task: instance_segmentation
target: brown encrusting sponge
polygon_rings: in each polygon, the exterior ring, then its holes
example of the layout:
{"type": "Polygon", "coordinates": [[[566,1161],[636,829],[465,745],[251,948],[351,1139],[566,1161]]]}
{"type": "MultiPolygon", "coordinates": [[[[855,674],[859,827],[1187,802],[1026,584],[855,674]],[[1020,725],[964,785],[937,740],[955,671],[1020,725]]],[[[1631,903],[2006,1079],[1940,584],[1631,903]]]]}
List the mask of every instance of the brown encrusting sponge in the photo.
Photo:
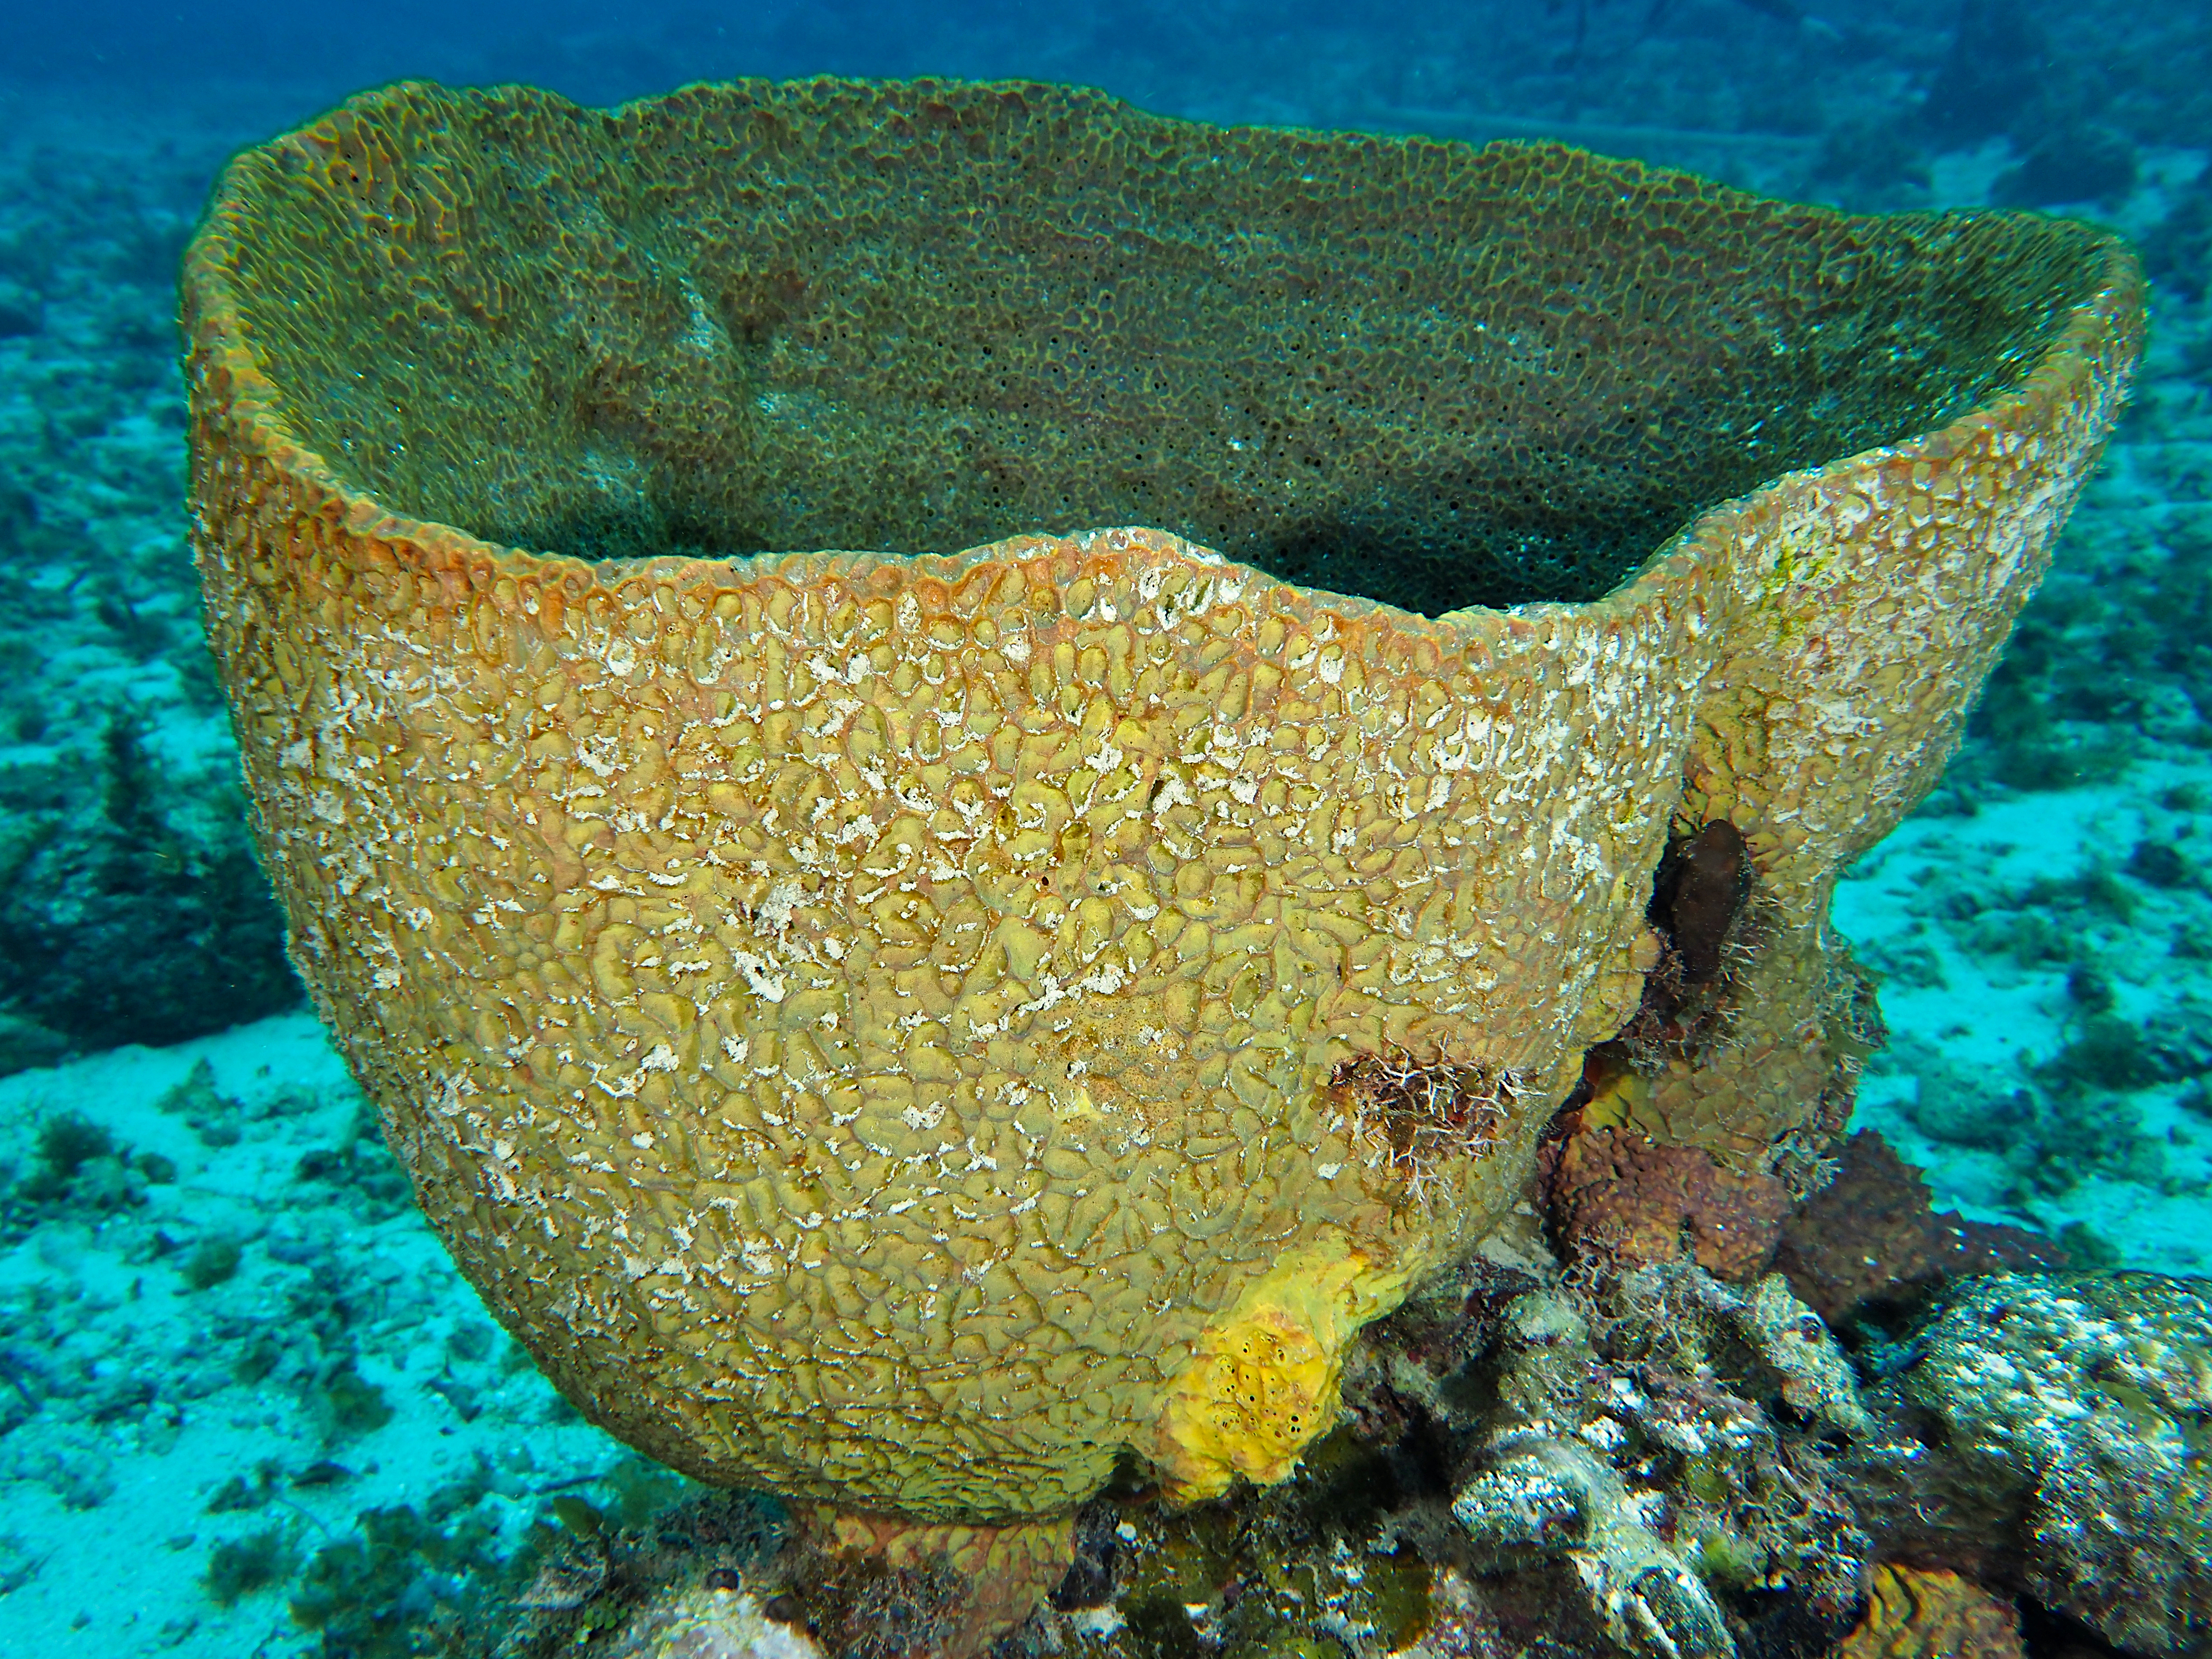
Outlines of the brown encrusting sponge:
{"type": "Polygon", "coordinates": [[[1345,1343],[1525,1196],[1542,1132],[1672,949],[1649,920],[1662,852],[1725,818],[1748,860],[1692,1024],[1640,1047],[1578,1104],[1584,1128],[1701,1149],[1722,1168],[1802,1184],[1849,1093],[1865,994],[1824,921],[1838,867],[1887,831],[1930,784],[2118,408],[2141,326],[2134,261],[2100,232],[2027,216],[1854,219],[1570,151],[1200,127],[1055,87],[822,82],[703,87],[604,113],[526,89],[386,88],[236,161],[188,259],[196,533],[210,617],[295,958],[468,1275],[589,1416],[684,1471],[860,1510],[970,1528],[1065,1514],[1131,1451],[1179,1498],[1283,1476],[1333,1417],[1345,1343]]]}

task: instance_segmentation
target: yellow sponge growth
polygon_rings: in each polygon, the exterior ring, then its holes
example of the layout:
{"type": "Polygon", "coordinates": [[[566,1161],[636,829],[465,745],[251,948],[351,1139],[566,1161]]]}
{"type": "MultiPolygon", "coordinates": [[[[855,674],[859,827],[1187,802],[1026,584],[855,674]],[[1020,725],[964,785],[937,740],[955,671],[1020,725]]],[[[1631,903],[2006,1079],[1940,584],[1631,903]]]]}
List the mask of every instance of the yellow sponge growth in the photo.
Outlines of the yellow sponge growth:
{"type": "Polygon", "coordinates": [[[1334,1234],[1287,1252],[1271,1271],[1249,1283],[1225,1317],[1202,1334],[1196,1352],[1165,1392],[1151,1456],[1170,1498],[1181,1502],[1219,1496],[1239,1477],[1269,1485],[1288,1477],[1308,1444],[1336,1421],[1344,1351],[1358,1328],[1398,1305],[1416,1273],[1412,1261],[1382,1270],[1334,1234]]]}

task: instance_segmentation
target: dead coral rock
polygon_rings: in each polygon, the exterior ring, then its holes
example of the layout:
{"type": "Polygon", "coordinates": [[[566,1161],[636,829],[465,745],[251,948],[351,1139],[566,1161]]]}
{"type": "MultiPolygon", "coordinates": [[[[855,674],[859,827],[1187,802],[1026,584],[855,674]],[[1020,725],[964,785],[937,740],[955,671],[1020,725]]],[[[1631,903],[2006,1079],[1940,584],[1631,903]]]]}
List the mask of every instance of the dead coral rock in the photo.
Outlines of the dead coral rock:
{"type": "Polygon", "coordinates": [[[838,1659],[955,1659],[984,1651],[993,1636],[1019,1623],[1067,1574],[1078,1554],[1075,1516],[994,1526],[913,1523],[813,1505],[799,1510],[808,1524],[793,1575],[793,1593],[838,1659]]]}
{"type": "MultiPolygon", "coordinates": [[[[583,1526],[542,1565],[533,1582],[499,1612],[482,1648],[458,1644],[451,1650],[517,1656],[579,1651],[587,1642],[607,1659],[823,1659],[802,1629],[778,1621],[772,1612],[773,1591],[793,1555],[786,1513],[773,1501],[754,1494],[694,1491],[635,1526],[619,1526],[583,1505],[569,1526],[583,1526]]],[[[326,1648],[337,1651],[337,1625],[331,1625],[326,1648]]]]}
{"type": "MultiPolygon", "coordinates": [[[[1315,1447],[1290,1480],[1268,1488],[1243,1487],[1222,1498],[1170,1511],[1126,1487],[1086,1507],[1078,1534],[1095,1527],[1110,1542],[1111,1565],[1097,1588],[1073,1596],[1057,1595],[993,1650],[995,1659],[1198,1659],[1207,1654],[1277,1659],[1382,1659],[1412,1650],[1443,1659],[1504,1659],[1523,1649],[1486,1644],[1495,1624],[1486,1591],[1448,1565],[1464,1553],[1447,1512],[1449,1489],[1432,1493],[1395,1479],[1385,1460],[1340,1428],[1315,1447]]],[[[1586,1650],[1556,1644],[1544,1650],[1561,1659],[1581,1659],[1586,1650]]]]}
{"type": "Polygon", "coordinates": [[[1869,1608],[1865,1618],[1838,1648],[1834,1659],[2026,1659],[2016,1609],[1952,1572],[1884,1565],[1868,1576],[1869,1608]]]}
{"type": "Polygon", "coordinates": [[[828,1653],[805,1629],[771,1616],[753,1595],[738,1589],[710,1587],[665,1595],[640,1611],[633,1621],[634,1630],[607,1647],[608,1659],[844,1659],[844,1656],[828,1653]]]}
{"type": "Polygon", "coordinates": [[[1554,1270],[1550,1260],[1508,1262],[1476,1256],[1462,1261],[1422,1289],[1392,1315],[1364,1329],[1347,1362],[1341,1395],[1349,1419],[1364,1444],[1388,1450],[1433,1432],[1471,1433],[1488,1407],[1488,1397],[1471,1383],[1471,1367],[1498,1339],[1505,1310],[1518,1297],[1537,1289],[1554,1270]]]}
{"type": "Polygon", "coordinates": [[[1832,1335],[1812,1311],[1792,1296],[1781,1275],[1770,1273],[1746,1293],[1734,1290],[1692,1267],[1685,1264],[1643,1269],[1613,1284],[1605,1304],[1613,1324],[1607,1351],[1618,1358],[1656,1358],[1683,1376],[1700,1380],[1719,1374],[1741,1379],[1747,1390],[1763,1399],[1777,1395],[1801,1416],[1848,1437],[1864,1437],[1875,1427],[1858,1396],[1855,1373],[1832,1335]]]}
{"type": "Polygon", "coordinates": [[[1514,1551],[1558,1550],[1563,1544],[1575,1577],[1609,1639],[1626,1654],[1649,1650],[1710,1659],[1735,1659],[1736,1650],[1725,1615],[1693,1565],[1693,1558],[1656,1531],[1611,1462],[1591,1446],[1572,1439],[1534,1437],[1518,1440],[1458,1493],[1452,1511],[1492,1565],[1510,1564],[1514,1551]]]}
{"type": "Polygon", "coordinates": [[[1779,1178],[1750,1170],[1731,1171],[1698,1147],[1661,1145],[1633,1129],[1597,1128],[1573,1135],[1561,1147],[1550,1181],[1552,1218],[1563,1252],[1574,1259],[1595,1256],[1614,1272],[1687,1260],[1723,1279],[1740,1282],[1764,1270],[1779,1239],[1792,1196],[1779,1178]]]}
{"type": "Polygon", "coordinates": [[[1844,1147],[1837,1179],[1799,1209],[1785,1224],[1773,1264],[1802,1297],[1831,1326],[1840,1326],[1864,1304],[1909,1296],[1942,1279],[2002,1272],[2062,1269],[2069,1265],[2066,1251],[2057,1242],[2021,1229],[1964,1220],[1954,1212],[1932,1211],[1930,1189],[1918,1170],[1904,1161],[1875,1131],[1862,1130],[1844,1147]]]}
{"type": "Polygon", "coordinates": [[[1692,1266],[1649,1268],[1617,1284],[1595,1311],[1552,1289],[1517,1297],[1500,1317],[1494,1400],[1452,1507],[1506,1623],[1527,1600],[1531,1575],[1549,1567],[1553,1621],[1593,1632],[1598,1650],[1712,1656],[1762,1651],[1770,1618],[1837,1638],[1856,1618],[1868,1542],[1848,1499],[1832,1479],[1821,1441],[1870,1431],[1839,1349],[1775,1277],[1742,1296],[1692,1266]],[[1789,1407],[1778,1416],[1757,1402],[1779,1394],[1789,1407]]]}
{"type": "Polygon", "coordinates": [[[1430,1590],[1430,1624],[1412,1647],[1403,1650],[1395,1659],[1504,1659],[1509,1653],[1521,1650],[1505,1647],[1498,1614],[1459,1569],[1447,1565],[1434,1575],[1430,1590]]]}
{"type": "Polygon", "coordinates": [[[2133,1654],[2199,1655],[2212,1640],[2212,1479],[2201,1445],[2212,1412],[2212,1282],[2144,1273],[1993,1275],[1949,1288],[1917,1326],[1866,1358],[1881,1382],[1864,1395],[1884,1431],[1857,1445],[1840,1467],[1858,1504],[1889,1551],[2021,1589],[2133,1654]]]}

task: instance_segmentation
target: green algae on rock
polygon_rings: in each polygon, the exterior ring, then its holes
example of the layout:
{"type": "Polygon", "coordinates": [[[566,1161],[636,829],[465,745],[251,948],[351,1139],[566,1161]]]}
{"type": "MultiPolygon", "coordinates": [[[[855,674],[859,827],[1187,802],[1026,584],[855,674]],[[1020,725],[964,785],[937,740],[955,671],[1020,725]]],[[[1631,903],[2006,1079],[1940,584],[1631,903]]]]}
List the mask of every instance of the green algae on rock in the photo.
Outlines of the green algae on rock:
{"type": "Polygon", "coordinates": [[[1543,1128],[1664,957],[1645,916],[1669,834],[1726,817],[1742,838],[1759,933],[1717,994],[1714,1042],[1615,1080],[1590,1116],[1791,1180],[1826,1140],[1853,1071],[1858,981],[1823,926],[1835,874],[1925,793],[2112,419],[2140,333],[2133,259],[2094,230],[2022,216],[1853,219],[1562,149],[1205,128],[1053,87],[823,82],[702,87],[603,114],[527,89],[387,88],[236,161],[188,258],[195,532],[210,623],[295,957],[463,1270],[588,1416],[688,1474],[953,1526],[1063,1516],[1132,1454],[1181,1499],[1282,1477],[1334,1419],[1345,1346],[1520,1200],[1543,1128]]]}

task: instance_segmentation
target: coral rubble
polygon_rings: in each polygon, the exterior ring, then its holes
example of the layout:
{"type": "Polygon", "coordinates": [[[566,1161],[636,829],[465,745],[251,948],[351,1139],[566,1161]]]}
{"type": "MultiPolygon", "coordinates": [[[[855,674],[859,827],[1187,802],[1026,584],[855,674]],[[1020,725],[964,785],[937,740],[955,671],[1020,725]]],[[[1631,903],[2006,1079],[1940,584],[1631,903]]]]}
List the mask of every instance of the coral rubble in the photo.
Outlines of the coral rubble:
{"type": "Polygon", "coordinates": [[[1867,1398],[1886,1430],[1854,1453],[1850,1479],[1870,1522],[1907,1559],[1946,1564],[1990,1582],[2017,1584],[2044,1604],[2082,1621],[2131,1654],[2181,1656],[2199,1652],[2212,1634],[2212,1498],[2202,1441],[2212,1401],[2212,1282],[2122,1272],[2106,1274],[2004,1274],[1960,1281],[1875,1364],[1881,1380],[1867,1398]]]}

